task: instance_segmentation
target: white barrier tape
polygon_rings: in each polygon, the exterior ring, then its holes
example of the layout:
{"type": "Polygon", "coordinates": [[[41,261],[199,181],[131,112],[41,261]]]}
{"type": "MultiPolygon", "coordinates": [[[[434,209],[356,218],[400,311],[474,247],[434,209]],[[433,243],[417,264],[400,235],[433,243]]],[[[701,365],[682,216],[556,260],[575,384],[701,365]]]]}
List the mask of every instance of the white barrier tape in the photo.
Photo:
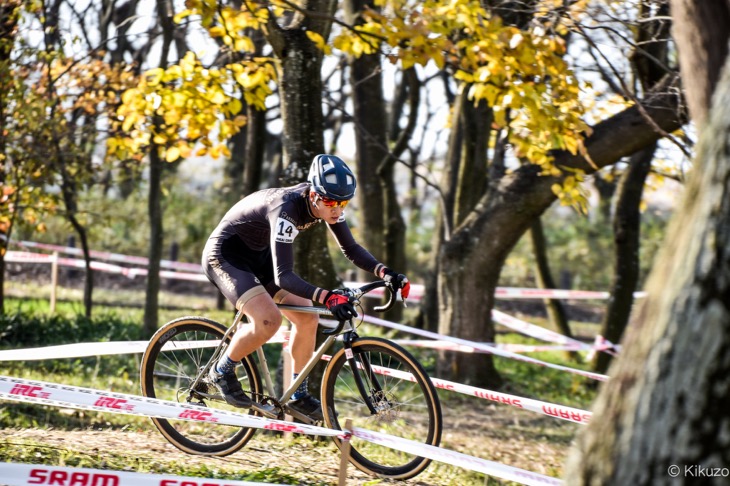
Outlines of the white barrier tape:
{"type": "MultiPolygon", "coordinates": [[[[84,388],[0,376],[0,399],[4,399],[69,408],[155,417],[214,422],[227,425],[327,436],[334,436],[344,439],[348,438],[343,432],[310,425],[292,423],[166,401],[84,388]]],[[[355,436],[391,448],[471,470],[529,485],[560,484],[557,479],[459,453],[455,451],[427,445],[377,432],[358,428],[351,433],[355,436]]],[[[114,486],[119,483],[104,484],[90,483],[96,486],[114,486]]],[[[173,486],[173,482],[164,485],[173,486]]],[[[55,484],[51,482],[38,484],[55,484]]]]}
{"type": "MultiPolygon", "coordinates": [[[[497,287],[495,291],[495,298],[508,300],[517,299],[549,299],[572,300],[607,300],[610,296],[610,292],[602,291],[590,291],[555,289],[539,289],[512,287],[497,287]]],[[[425,295],[425,289],[423,285],[411,283],[411,290],[408,299],[420,300],[425,295]]],[[[349,288],[355,288],[360,287],[366,283],[363,282],[345,281],[343,285],[349,288]]],[[[384,289],[377,289],[367,294],[367,297],[372,297],[381,298],[384,294],[384,289]]],[[[642,298],[646,297],[646,292],[640,291],[634,293],[634,298],[642,298]]]]}
{"type": "MultiPolygon", "coordinates": [[[[580,349],[570,345],[534,345],[511,343],[484,343],[496,348],[516,353],[523,353],[553,351],[580,351],[580,349]]],[[[477,352],[484,353],[486,352],[470,346],[458,345],[449,342],[439,341],[393,340],[398,344],[406,346],[410,346],[428,348],[450,351],[459,351],[469,353],[473,353],[477,352]]],[[[603,347],[593,348],[592,346],[591,350],[604,350],[603,347]]],[[[608,344],[604,347],[608,350],[608,344]]]]}
{"type": "Polygon", "coordinates": [[[197,477],[186,477],[169,475],[110,470],[105,469],[78,468],[55,466],[8,463],[0,463],[0,476],[4,485],[13,486],[39,485],[74,486],[249,486],[268,485],[272,483],[263,483],[233,480],[204,479],[197,477]]]}
{"type": "Polygon", "coordinates": [[[401,451],[459,467],[527,485],[559,485],[563,482],[556,478],[509,466],[495,462],[471,456],[450,450],[436,447],[413,441],[355,427],[352,432],[353,436],[381,445],[401,451]]]}
{"type": "MultiPolygon", "coordinates": [[[[149,270],[142,268],[130,268],[97,261],[91,261],[90,265],[93,270],[124,275],[129,278],[133,278],[139,276],[146,276],[149,270]]],[[[51,263],[55,260],[53,255],[26,252],[8,251],[5,257],[5,262],[16,263],[51,263]]],[[[207,277],[201,273],[189,273],[161,270],[159,274],[161,278],[204,282],[208,281],[207,277]]],[[[61,257],[57,259],[58,265],[78,268],[85,268],[85,262],[84,260],[61,257]]]]}
{"type": "MultiPolygon", "coordinates": [[[[603,348],[604,351],[614,357],[618,356],[617,351],[620,351],[621,347],[620,345],[616,345],[612,343],[608,340],[599,334],[595,337],[594,342],[594,349],[597,350],[603,348]]],[[[591,351],[587,356],[587,361],[592,361],[595,356],[595,351],[591,351]]]]}
{"type": "Polygon", "coordinates": [[[594,379],[600,381],[607,381],[609,376],[559,365],[546,362],[514,353],[498,349],[483,343],[478,343],[448,336],[395,323],[371,316],[365,315],[362,320],[370,323],[425,337],[432,339],[448,341],[459,345],[470,346],[475,348],[498,356],[510,358],[520,361],[560,370],[594,379]]]}
{"type": "Polygon", "coordinates": [[[239,413],[126,394],[108,392],[92,389],[3,376],[0,376],[0,399],[42,404],[69,408],[152,417],[209,422],[240,427],[249,427],[311,435],[344,437],[343,432],[311,425],[294,423],[239,413]]]}
{"type": "MultiPolygon", "coordinates": [[[[589,300],[604,300],[610,298],[610,293],[605,291],[590,291],[555,289],[540,289],[505,287],[497,287],[495,291],[495,298],[502,299],[538,299],[589,300]]],[[[137,264],[147,266],[149,262],[148,258],[107,252],[96,251],[92,250],[88,253],[95,259],[137,264]]],[[[23,247],[40,249],[79,256],[83,256],[83,251],[77,248],[25,241],[15,242],[10,242],[23,247]]],[[[201,268],[199,264],[166,260],[160,260],[160,266],[167,268],[172,268],[189,272],[201,273],[201,268]]],[[[417,301],[421,299],[425,293],[425,289],[423,285],[412,283],[409,298],[417,301]]],[[[185,273],[169,272],[169,276],[164,278],[174,278],[199,280],[191,275],[185,273]]],[[[377,289],[368,294],[368,297],[380,298],[384,293],[383,289],[377,289]]],[[[346,281],[344,285],[352,288],[362,286],[361,282],[346,281]]],[[[634,298],[643,298],[647,296],[645,291],[634,292],[634,298]]],[[[15,262],[36,262],[40,260],[27,259],[29,260],[15,260],[15,262]]],[[[133,269],[138,272],[144,269],[133,269]]],[[[207,281],[204,275],[202,281],[207,281]]],[[[23,252],[7,252],[12,253],[25,253],[23,252]]]]}
{"type": "MultiPolygon", "coordinates": [[[[534,412],[582,424],[587,424],[592,416],[590,412],[570,407],[492,391],[437,378],[430,378],[436,388],[452,391],[512,406],[534,412]]],[[[373,371],[379,374],[413,382],[417,382],[411,373],[403,370],[396,370],[372,364],[373,371]]]]}
{"type": "MultiPolygon", "coordinates": [[[[43,347],[4,350],[0,351],[0,361],[34,361],[50,359],[61,359],[100,356],[144,353],[149,343],[148,341],[118,341],[116,342],[78,343],[43,347]]],[[[178,349],[208,347],[218,346],[218,340],[190,342],[175,341],[174,346],[178,349]]],[[[289,331],[279,330],[266,344],[284,343],[288,339],[289,331]]],[[[164,345],[163,350],[168,350],[174,343],[169,342],[164,345]]]]}
{"type": "MultiPolygon", "coordinates": [[[[90,250],[90,256],[95,259],[137,264],[145,266],[149,264],[148,258],[100,251],[90,250]]],[[[34,248],[79,256],[83,256],[83,250],[79,248],[25,241],[11,242],[17,245],[28,248],[34,248]]],[[[160,263],[162,267],[171,268],[192,272],[201,272],[201,264],[172,261],[163,259],[160,263]]]]}
{"type": "Polygon", "coordinates": [[[577,349],[588,351],[593,350],[592,346],[558,333],[536,325],[528,323],[519,319],[515,318],[497,310],[492,310],[492,320],[496,323],[521,333],[544,341],[573,346],[577,349]]]}

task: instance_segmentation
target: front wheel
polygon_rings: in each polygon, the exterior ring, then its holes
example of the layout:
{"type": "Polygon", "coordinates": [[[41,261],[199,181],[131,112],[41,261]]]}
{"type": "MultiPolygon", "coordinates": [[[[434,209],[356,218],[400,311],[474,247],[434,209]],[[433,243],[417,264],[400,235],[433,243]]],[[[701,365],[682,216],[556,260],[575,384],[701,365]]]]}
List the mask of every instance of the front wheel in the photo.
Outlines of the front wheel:
{"type": "MultiPolygon", "coordinates": [[[[430,445],[439,446],[442,428],[442,414],[436,390],[425,371],[412,355],[399,346],[385,339],[373,338],[359,338],[352,344],[353,358],[348,361],[344,348],[338,351],[332,358],[323,375],[322,390],[324,420],[328,427],[341,430],[347,419],[351,419],[354,427],[376,431],[430,445]]],[[[431,460],[351,437],[351,462],[362,471],[378,476],[399,479],[412,478],[424,470],[431,460]]],[[[335,439],[336,444],[341,448],[341,440],[335,439]]]]}
{"type": "MultiPolygon", "coordinates": [[[[214,409],[242,412],[242,410],[228,405],[217,393],[214,387],[205,376],[192,390],[192,384],[214,354],[226,332],[226,327],[219,323],[202,317],[183,317],[167,323],[157,331],[151,339],[142,359],[141,370],[141,388],[144,396],[200,406],[201,410],[214,409]]],[[[217,424],[212,422],[152,418],[153,422],[166,439],[176,447],[188,453],[224,456],[239,450],[253,435],[256,429],[217,424]]],[[[249,356],[243,359],[236,373],[246,393],[260,393],[262,388],[259,373],[253,359],[249,356]]]]}

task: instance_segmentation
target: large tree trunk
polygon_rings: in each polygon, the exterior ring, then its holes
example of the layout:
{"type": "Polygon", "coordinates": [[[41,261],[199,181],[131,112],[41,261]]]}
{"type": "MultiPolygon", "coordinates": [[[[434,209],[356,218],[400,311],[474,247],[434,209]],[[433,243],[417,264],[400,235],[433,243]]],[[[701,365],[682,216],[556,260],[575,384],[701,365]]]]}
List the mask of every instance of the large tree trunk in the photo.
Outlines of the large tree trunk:
{"type": "MultiPolygon", "coordinates": [[[[9,0],[0,4],[0,39],[4,40],[0,44],[0,134],[5,133],[5,124],[7,104],[6,98],[11,80],[11,76],[9,63],[19,18],[20,0],[9,0]]],[[[4,222],[0,222],[0,315],[4,315],[4,290],[5,262],[4,257],[7,250],[11,229],[11,220],[4,222]]],[[[4,187],[6,182],[4,166],[7,155],[5,137],[0,135],[0,187],[4,187]]],[[[0,189],[0,200],[5,196],[0,189]]]]}
{"type": "MultiPolygon", "coordinates": [[[[311,162],[316,155],[324,152],[323,116],[321,99],[322,93],[321,71],[323,54],[306,35],[308,30],[318,33],[326,40],[329,34],[335,3],[330,0],[312,0],[302,3],[301,8],[323,15],[309,18],[298,13],[294,14],[286,26],[279,26],[273,17],[269,22],[268,39],[280,60],[279,73],[283,134],[284,184],[295,184],[305,180],[311,162]]],[[[298,235],[295,251],[295,270],[303,278],[323,288],[335,288],[340,284],[327,249],[327,236],[324,224],[298,235]]]]}
{"type": "MultiPolygon", "coordinates": [[[[494,332],[489,316],[494,302],[494,294],[505,259],[516,243],[537,217],[555,201],[551,186],[561,182],[559,178],[540,176],[538,167],[526,164],[498,181],[490,181],[489,189],[475,208],[454,231],[451,240],[444,242],[438,256],[439,285],[439,332],[464,338],[474,337],[481,341],[490,339],[494,332]]],[[[584,141],[593,164],[588,163],[582,156],[563,152],[554,153],[556,167],[580,168],[587,174],[592,174],[599,168],[607,166],[655,142],[662,135],[655,130],[654,124],[665,132],[674,131],[682,125],[683,119],[680,109],[680,102],[673,76],[657,87],[656,94],[647,98],[641,110],[634,106],[596,125],[591,136],[584,141]],[[649,123],[644,115],[650,116],[654,122],[649,123]]],[[[459,379],[485,384],[496,381],[488,364],[474,365],[464,360],[459,379]]],[[[457,370],[446,363],[441,363],[439,368],[457,370]]],[[[488,355],[483,361],[492,361],[488,355]]]]}
{"type": "Polygon", "coordinates": [[[730,103],[730,70],[727,65],[715,99],[715,106],[702,133],[694,168],[681,206],[668,232],[667,241],[655,265],[647,287],[649,297],[636,319],[636,325],[628,330],[621,356],[610,370],[611,380],[603,387],[594,407],[594,419],[581,436],[567,467],[565,476],[570,484],[658,484],[670,482],[669,477],[680,476],[678,483],[699,483],[697,468],[725,468],[730,462],[730,415],[726,412],[730,401],[730,218],[730,154],[727,149],[730,138],[730,117],[726,108],[730,103]]]}
{"type": "MultiPolygon", "coordinates": [[[[362,226],[366,231],[361,232],[364,246],[377,258],[383,261],[385,254],[385,245],[384,240],[385,228],[383,191],[377,172],[377,164],[386,157],[388,152],[387,117],[382,86],[382,74],[380,53],[349,58],[354,118],[358,121],[355,125],[356,158],[358,203],[360,207],[362,226]]],[[[357,26],[362,23],[361,14],[365,7],[372,9],[376,8],[374,0],[346,0],[343,4],[346,22],[357,26]]],[[[373,276],[361,274],[362,278],[369,278],[373,276]]]]}
{"type": "MultiPolygon", "coordinates": [[[[730,460],[730,438],[726,432],[730,427],[727,405],[730,401],[730,276],[730,193],[726,184],[730,177],[730,117],[726,108],[730,102],[730,64],[720,58],[726,65],[714,96],[709,92],[714,84],[716,65],[682,63],[682,74],[687,73],[685,88],[695,104],[691,107],[693,116],[705,116],[694,166],[681,206],[669,228],[666,243],[656,261],[647,286],[648,298],[626,336],[622,353],[610,370],[611,380],[603,387],[594,407],[594,419],[580,436],[567,464],[565,476],[571,484],[666,484],[676,477],[678,483],[699,483],[708,468],[726,468],[730,460]],[[712,112],[705,104],[714,99],[712,112]]],[[[674,0],[672,4],[675,26],[688,23],[675,31],[679,48],[701,59],[717,59],[715,50],[727,53],[730,6],[722,0],[674,0]],[[693,35],[704,29],[712,33],[699,43],[693,35]],[[697,14],[706,8],[714,16],[712,20],[697,14]],[[717,29],[716,19],[726,19],[724,29],[717,29]]]]}
{"type": "Polygon", "coordinates": [[[671,0],[671,7],[674,20],[673,31],[679,45],[679,60],[690,113],[694,121],[700,126],[704,123],[710,108],[710,100],[720,76],[721,70],[728,53],[728,40],[730,36],[730,7],[725,0],[671,0]],[[693,19],[685,22],[684,19],[693,19]]]}
{"type": "MultiPolygon", "coordinates": [[[[616,269],[610,297],[602,325],[601,335],[613,343],[619,342],[628,323],[634,300],[633,294],[637,287],[639,278],[639,263],[641,214],[640,208],[644,185],[650,170],[656,146],[656,143],[635,154],[619,184],[614,221],[614,236],[616,269]]],[[[595,372],[605,373],[611,361],[611,355],[607,353],[597,353],[594,365],[595,372]]]]}

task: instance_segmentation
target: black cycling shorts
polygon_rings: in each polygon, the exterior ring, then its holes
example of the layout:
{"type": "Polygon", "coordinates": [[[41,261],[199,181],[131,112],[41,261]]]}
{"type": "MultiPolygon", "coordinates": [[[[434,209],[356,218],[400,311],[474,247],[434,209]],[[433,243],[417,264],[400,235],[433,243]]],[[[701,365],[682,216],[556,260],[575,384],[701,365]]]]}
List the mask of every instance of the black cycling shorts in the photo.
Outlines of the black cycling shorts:
{"type": "Polygon", "coordinates": [[[209,279],[237,309],[242,309],[246,302],[256,295],[266,292],[273,298],[281,289],[275,284],[273,262],[270,247],[260,251],[251,249],[236,236],[224,240],[220,245],[209,243],[204,250],[202,262],[204,272],[209,279]]]}

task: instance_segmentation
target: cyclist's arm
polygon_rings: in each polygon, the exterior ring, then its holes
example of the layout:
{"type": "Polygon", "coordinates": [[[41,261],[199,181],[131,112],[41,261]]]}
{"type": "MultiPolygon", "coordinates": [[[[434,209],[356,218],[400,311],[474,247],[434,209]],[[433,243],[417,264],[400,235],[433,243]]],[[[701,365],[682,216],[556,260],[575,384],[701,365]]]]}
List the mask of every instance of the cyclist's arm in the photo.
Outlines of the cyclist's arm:
{"type": "Polygon", "coordinates": [[[334,224],[327,226],[335,238],[343,254],[354,264],[358,267],[366,271],[371,272],[381,279],[385,266],[381,263],[370,253],[366,249],[356,242],[346,221],[344,215],[334,224]]]}
{"type": "Polygon", "coordinates": [[[328,291],[315,286],[304,280],[294,272],[294,259],[293,242],[299,232],[294,224],[286,219],[275,214],[270,218],[271,238],[270,242],[273,262],[275,283],[281,288],[299,296],[322,303],[323,303],[328,291]]]}

